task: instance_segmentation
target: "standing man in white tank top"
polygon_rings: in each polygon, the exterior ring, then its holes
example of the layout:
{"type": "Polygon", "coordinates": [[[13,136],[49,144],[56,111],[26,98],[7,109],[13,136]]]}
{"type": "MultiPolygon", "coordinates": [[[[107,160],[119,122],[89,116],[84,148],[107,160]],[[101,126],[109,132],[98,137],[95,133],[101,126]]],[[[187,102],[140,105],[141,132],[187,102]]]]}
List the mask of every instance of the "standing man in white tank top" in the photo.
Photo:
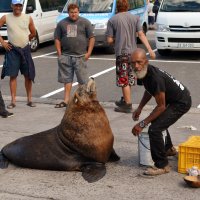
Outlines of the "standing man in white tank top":
{"type": "Polygon", "coordinates": [[[35,105],[32,101],[32,81],[34,81],[35,75],[35,69],[30,50],[29,41],[36,36],[36,30],[33,21],[31,17],[27,15],[22,13],[23,4],[23,0],[12,0],[11,6],[13,10],[13,13],[2,16],[0,20],[0,27],[2,27],[5,23],[7,26],[8,42],[5,42],[0,35],[0,41],[2,45],[6,50],[4,63],[1,76],[2,80],[6,76],[10,76],[10,81],[11,103],[6,108],[11,109],[16,106],[16,96],[17,82],[17,78],[19,71],[24,75],[25,79],[25,85],[27,96],[27,105],[31,107],[35,107],[35,105]]]}

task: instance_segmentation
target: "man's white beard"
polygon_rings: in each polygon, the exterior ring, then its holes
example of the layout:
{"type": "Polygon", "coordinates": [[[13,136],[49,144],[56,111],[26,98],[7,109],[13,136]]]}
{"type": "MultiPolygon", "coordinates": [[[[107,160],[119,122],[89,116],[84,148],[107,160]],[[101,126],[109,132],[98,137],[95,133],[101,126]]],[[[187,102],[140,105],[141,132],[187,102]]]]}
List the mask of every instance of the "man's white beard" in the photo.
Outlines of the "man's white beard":
{"type": "Polygon", "coordinates": [[[143,70],[139,71],[134,71],[135,74],[138,79],[142,79],[146,76],[147,72],[147,66],[145,66],[143,70]]]}

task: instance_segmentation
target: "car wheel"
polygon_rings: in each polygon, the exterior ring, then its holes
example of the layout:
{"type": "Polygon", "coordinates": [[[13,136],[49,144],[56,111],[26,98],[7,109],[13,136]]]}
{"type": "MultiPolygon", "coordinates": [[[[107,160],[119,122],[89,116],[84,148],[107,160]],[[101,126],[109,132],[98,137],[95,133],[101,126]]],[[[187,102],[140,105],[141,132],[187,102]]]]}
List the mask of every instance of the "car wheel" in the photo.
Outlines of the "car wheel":
{"type": "Polygon", "coordinates": [[[170,50],[166,49],[168,50],[164,49],[166,50],[161,49],[157,49],[158,53],[162,56],[169,56],[171,54],[171,50],[170,50]]]}
{"type": "Polygon", "coordinates": [[[39,46],[39,42],[38,35],[36,35],[36,37],[31,40],[30,43],[31,50],[32,52],[36,52],[39,46]]]}

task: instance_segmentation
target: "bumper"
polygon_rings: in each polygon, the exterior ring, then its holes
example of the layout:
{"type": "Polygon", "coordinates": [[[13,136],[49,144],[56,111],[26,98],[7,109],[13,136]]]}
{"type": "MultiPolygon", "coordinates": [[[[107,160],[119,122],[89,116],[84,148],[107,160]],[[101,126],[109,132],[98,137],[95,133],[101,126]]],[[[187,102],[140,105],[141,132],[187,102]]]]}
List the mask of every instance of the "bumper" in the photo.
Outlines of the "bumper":
{"type": "Polygon", "coordinates": [[[107,42],[106,37],[106,33],[105,35],[106,30],[102,29],[95,29],[94,33],[95,35],[95,47],[108,47],[109,45],[107,42]]]}
{"type": "Polygon", "coordinates": [[[156,45],[157,49],[161,49],[165,50],[166,49],[175,50],[179,50],[196,51],[200,51],[200,32],[186,32],[188,33],[180,32],[156,32],[156,45]]]}

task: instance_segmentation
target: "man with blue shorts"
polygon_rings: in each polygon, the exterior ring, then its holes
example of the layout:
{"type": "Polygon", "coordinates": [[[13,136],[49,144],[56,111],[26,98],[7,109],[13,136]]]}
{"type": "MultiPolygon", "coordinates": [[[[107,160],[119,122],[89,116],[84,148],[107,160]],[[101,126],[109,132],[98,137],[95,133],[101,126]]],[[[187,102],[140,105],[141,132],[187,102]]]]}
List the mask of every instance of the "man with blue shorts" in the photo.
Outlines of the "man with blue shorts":
{"type": "Polygon", "coordinates": [[[58,82],[64,83],[64,101],[56,104],[55,108],[59,108],[66,107],[69,101],[72,84],[74,76],[74,72],[76,74],[77,80],[80,85],[85,84],[88,80],[87,66],[86,62],[89,58],[92,52],[94,45],[94,41],[95,43],[93,28],[90,22],[86,19],[79,16],[79,7],[75,4],[70,4],[68,7],[68,11],[69,17],[66,18],[59,22],[56,28],[55,33],[55,45],[57,50],[58,58],[58,82]]]}
{"type": "Polygon", "coordinates": [[[27,105],[31,107],[35,107],[31,99],[32,97],[32,81],[34,81],[35,73],[35,69],[30,50],[29,41],[36,36],[36,32],[34,24],[32,18],[26,14],[22,14],[23,0],[12,0],[11,6],[14,12],[3,16],[0,20],[0,27],[2,27],[5,23],[7,27],[8,42],[4,41],[0,35],[0,42],[6,51],[5,56],[5,60],[3,66],[1,77],[2,79],[6,76],[10,76],[10,81],[11,101],[10,105],[7,106],[10,110],[16,106],[16,96],[17,82],[17,78],[19,71],[24,75],[25,79],[25,85],[27,96],[27,105]]]}

